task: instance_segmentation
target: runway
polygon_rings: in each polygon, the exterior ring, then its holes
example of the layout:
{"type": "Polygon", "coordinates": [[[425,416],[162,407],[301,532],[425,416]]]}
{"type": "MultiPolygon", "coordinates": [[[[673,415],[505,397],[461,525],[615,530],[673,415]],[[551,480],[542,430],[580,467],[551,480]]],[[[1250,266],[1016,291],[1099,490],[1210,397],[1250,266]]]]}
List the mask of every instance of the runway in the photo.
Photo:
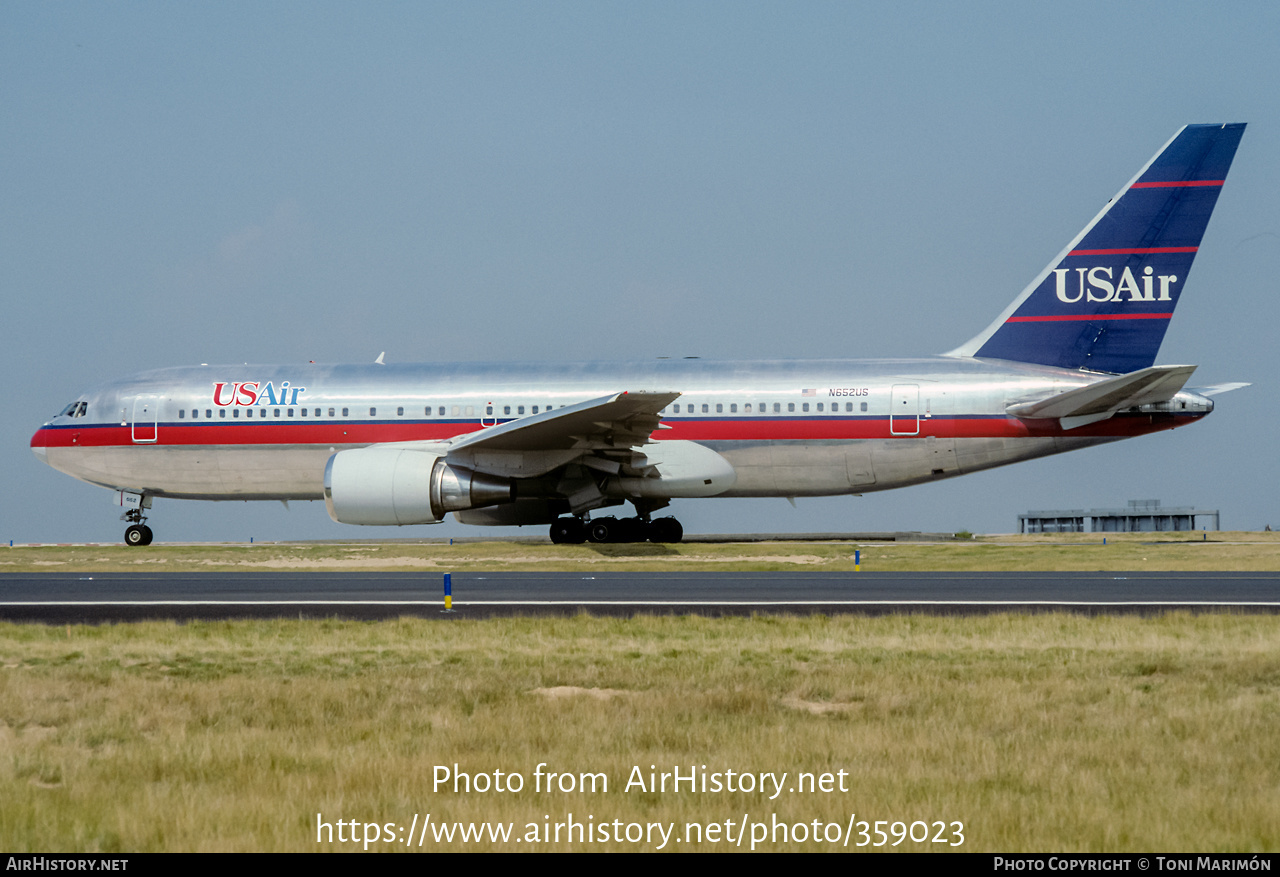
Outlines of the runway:
{"type": "Polygon", "coordinates": [[[736,615],[758,613],[882,614],[898,612],[965,614],[1011,611],[1067,611],[1092,614],[1157,613],[1172,610],[1280,613],[1280,572],[838,572],[616,572],[585,575],[580,572],[452,573],[453,613],[445,613],[441,572],[293,572],[177,573],[0,573],[0,620],[49,623],[102,623],[150,619],[305,618],[383,619],[408,615],[447,620],[507,615],[660,614],[736,615]]]}

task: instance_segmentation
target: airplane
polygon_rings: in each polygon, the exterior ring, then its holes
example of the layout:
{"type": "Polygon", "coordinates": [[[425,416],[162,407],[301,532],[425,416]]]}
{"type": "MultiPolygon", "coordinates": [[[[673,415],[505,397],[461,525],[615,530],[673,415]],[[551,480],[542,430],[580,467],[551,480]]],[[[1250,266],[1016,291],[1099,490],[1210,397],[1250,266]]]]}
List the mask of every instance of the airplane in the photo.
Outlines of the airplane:
{"type": "Polygon", "coordinates": [[[795,497],[855,494],[904,487],[1182,426],[1213,411],[1211,396],[1246,384],[1184,389],[1196,366],[1154,363],[1244,129],[1238,124],[1184,125],[980,334],[944,355],[887,360],[711,361],[693,358],[640,362],[384,364],[208,365],[159,369],[112,381],[79,397],[37,430],[30,443],[35,455],[56,469],[113,491],[112,502],[124,509],[126,545],[149,545],[154,535],[145,522],[154,498],[217,500],[323,500],[333,521],[357,525],[438,524],[450,513],[467,525],[549,525],[552,542],[681,541],[684,529],[676,517],[652,517],[676,499],[711,497],[795,497]],[[626,503],[635,508],[631,517],[591,515],[626,503]]]}

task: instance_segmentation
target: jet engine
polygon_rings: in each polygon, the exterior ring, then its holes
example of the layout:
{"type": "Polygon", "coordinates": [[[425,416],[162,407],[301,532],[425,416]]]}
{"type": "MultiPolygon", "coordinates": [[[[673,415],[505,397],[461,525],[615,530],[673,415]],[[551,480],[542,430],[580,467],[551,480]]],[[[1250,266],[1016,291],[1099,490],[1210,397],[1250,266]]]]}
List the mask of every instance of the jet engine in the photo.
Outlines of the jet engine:
{"type": "Polygon", "coordinates": [[[363,525],[401,525],[439,523],[447,513],[514,501],[514,480],[484,474],[446,463],[441,454],[409,448],[370,447],[340,451],[329,458],[324,475],[324,496],[329,515],[335,522],[363,525]]]}

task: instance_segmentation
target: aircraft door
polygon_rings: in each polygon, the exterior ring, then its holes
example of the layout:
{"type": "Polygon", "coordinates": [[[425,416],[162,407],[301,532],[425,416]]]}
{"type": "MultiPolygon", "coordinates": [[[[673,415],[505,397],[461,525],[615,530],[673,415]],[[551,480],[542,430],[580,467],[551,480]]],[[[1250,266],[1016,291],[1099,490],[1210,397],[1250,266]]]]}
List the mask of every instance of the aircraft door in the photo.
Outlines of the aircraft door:
{"type": "Polygon", "coordinates": [[[897,384],[892,386],[891,395],[890,429],[891,435],[919,435],[919,386],[915,384],[897,384]]]}
{"type": "Polygon", "coordinates": [[[159,397],[152,395],[143,395],[135,398],[133,405],[133,413],[131,423],[131,438],[134,443],[155,443],[158,439],[158,431],[157,414],[159,397]]]}

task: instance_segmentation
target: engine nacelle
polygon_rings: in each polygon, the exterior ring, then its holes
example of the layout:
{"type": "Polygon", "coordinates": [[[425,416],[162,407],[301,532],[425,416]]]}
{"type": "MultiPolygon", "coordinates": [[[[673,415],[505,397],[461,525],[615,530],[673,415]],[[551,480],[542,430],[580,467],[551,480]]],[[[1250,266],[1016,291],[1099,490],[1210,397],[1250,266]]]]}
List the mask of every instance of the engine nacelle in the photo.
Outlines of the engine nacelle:
{"type": "Polygon", "coordinates": [[[487,475],[447,464],[440,454],[415,449],[371,447],[340,451],[329,458],[324,475],[324,497],[330,517],[340,523],[364,525],[403,525],[438,523],[450,512],[514,501],[514,481],[487,475]]]}

